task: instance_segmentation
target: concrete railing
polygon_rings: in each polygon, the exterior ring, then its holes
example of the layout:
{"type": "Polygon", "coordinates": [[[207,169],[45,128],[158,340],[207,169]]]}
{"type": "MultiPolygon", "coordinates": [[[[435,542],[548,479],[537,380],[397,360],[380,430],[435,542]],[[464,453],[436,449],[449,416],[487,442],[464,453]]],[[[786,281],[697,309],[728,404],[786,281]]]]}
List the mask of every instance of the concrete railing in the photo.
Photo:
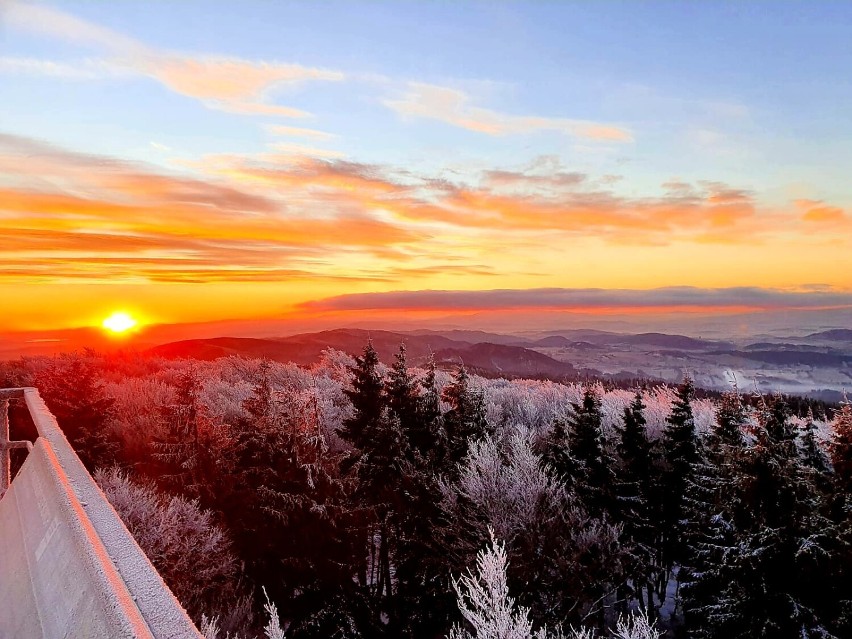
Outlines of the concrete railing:
{"type": "MultiPolygon", "coordinates": [[[[8,426],[6,410],[10,399],[24,401],[39,434],[34,446],[0,502],[0,637],[45,638],[84,637],[88,638],[201,639],[201,635],[113,509],[68,442],[35,388],[0,389],[0,419],[8,426]]],[[[27,445],[10,442],[7,429],[0,433],[0,454],[5,460],[1,470],[8,473],[8,448],[27,445]]]]}

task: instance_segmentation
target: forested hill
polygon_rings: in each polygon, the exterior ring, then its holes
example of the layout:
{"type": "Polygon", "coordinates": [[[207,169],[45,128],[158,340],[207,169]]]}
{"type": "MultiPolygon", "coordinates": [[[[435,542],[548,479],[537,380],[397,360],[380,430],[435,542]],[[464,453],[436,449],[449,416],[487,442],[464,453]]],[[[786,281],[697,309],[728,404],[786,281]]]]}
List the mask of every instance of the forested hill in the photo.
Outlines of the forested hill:
{"type": "Polygon", "coordinates": [[[174,342],[153,348],[149,352],[153,355],[171,358],[184,358],[210,360],[233,355],[248,357],[265,357],[275,361],[309,365],[319,361],[325,349],[331,348],[354,355],[360,352],[365,342],[369,339],[379,354],[386,361],[391,359],[401,343],[405,343],[408,358],[413,365],[423,365],[432,355],[439,364],[456,365],[463,363],[470,368],[487,373],[501,373],[513,376],[530,376],[539,375],[559,378],[574,375],[576,371],[572,365],[519,345],[463,341],[432,333],[427,335],[353,329],[340,329],[273,339],[236,338],[228,337],[174,342]]]}
{"type": "MultiPolygon", "coordinates": [[[[715,398],[698,396],[689,378],[676,386],[623,389],[591,384],[481,378],[463,368],[411,367],[402,348],[386,359],[368,345],[356,357],[329,349],[310,367],[240,356],[208,360],[78,354],[1,363],[0,385],[37,387],[69,438],[160,573],[209,637],[280,637],[279,619],[288,637],[364,639],[439,637],[588,638],[593,631],[606,638],[650,639],[659,635],[706,639],[843,639],[852,635],[852,406],[845,404],[829,416],[794,413],[786,396],[727,393],[715,398]]],[[[13,436],[23,426],[20,407],[12,407],[13,436]]]]}

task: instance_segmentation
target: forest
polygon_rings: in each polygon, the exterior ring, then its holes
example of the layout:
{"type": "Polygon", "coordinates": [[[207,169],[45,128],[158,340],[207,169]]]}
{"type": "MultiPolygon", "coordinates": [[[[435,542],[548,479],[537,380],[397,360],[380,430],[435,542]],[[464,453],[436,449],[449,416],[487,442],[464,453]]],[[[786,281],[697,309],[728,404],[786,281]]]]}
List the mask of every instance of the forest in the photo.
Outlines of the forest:
{"type": "Polygon", "coordinates": [[[330,349],[311,367],[236,357],[207,361],[90,352],[25,358],[0,364],[0,387],[36,386],[65,433],[153,564],[208,639],[267,637],[310,638],[552,638],[841,639],[852,636],[852,404],[817,409],[793,397],[756,395],[735,387],[720,396],[701,393],[687,376],[676,388],[656,383],[625,390],[595,382],[483,379],[464,369],[409,368],[404,347],[387,363],[367,344],[358,358],[330,349]]]}

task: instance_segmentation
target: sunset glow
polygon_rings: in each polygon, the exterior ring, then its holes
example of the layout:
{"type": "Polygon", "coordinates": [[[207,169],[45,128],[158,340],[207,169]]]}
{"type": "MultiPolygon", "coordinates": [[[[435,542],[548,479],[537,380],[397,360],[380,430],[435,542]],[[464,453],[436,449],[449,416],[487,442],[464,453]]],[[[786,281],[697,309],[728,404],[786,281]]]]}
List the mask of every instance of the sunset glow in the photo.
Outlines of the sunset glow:
{"type": "MultiPolygon", "coordinates": [[[[257,3],[238,13],[227,2],[204,5],[205,31],[183,30],[200,7],[179,2],[148,12],[142,4],[5,1],[0,12],[5,39],[0,64],[3,129],[0,133],[0,295],[18,301],[0,317],[0,332],[61,329],[92,325],[82,309],[106,310],[133,301],[165,323],[309,317],[311,311],[342,295],[440,291],[633,290],[624,312],[642,312],[644,292],[683,286],[699,291],[683,308],[764,309],[751,298],[717,304],[718,291],[746,288],[796,297],[832,292],[831,307],[852,308],[852,194],[848,180],[852,120],[836,104],[848,104],[851,88],[835,81],[852,63],[842,26],[850,21],[848,7],[801,13],[785,5],[772,12],[749,12],[735,4],[659,5],[592,3],[503,3],[492,12],[473,4],[369,5],[329,12],[317,4],[257,3]],[[774,41],[789,39],[789,24],[796,24],[805,56],[779,60],[774,41]],[[550,26],[596,24],[596,30],[558,38],[550,26]],[[730,29],[724,45],[711,37],[710,22],[730,29]],[[433,29],[455,25],[436,47],[433,29]],[[755,92],[753,76],[767,80],[755,92]]],[[[386,315],[386,306],[360,308],[362,321],[386,315]]],[[[601,313],[619,312],[621,305],[600,302],[601,313]]],[[[484,309],[511,311],[490,299],[484,309]]],[[[583,305],[568,299],[565,310],[583,305]]],[[[436,313],[457,311],[430,305],[436,313]]]]}

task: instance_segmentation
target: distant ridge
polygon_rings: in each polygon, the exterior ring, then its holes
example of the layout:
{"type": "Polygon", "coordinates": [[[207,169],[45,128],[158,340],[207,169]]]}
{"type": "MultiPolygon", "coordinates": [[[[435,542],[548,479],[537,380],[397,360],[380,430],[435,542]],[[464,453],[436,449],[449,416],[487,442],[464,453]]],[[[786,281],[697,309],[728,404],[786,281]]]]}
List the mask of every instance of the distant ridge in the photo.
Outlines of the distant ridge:
{"type": "Polygon", "coordinates": [[[231,356],[266,358],[276,361],[308,365],[318,361],[325,349],[331,348],[355,355],[359,354],[370,340],[383,362],[390,363],[400,344],[405,343],[409,364],[416,365],[424,364],[433,353],[437,363],[449,366],[461,364],[486,372],[517,376],[524,375],[545,375],[558,376],[569,375],[576,372],[571,364],[558,361],[546,355],[527,348],[507,344],[473,343],[450,339],[441,335],[430,333],[425,335],[356,329],[339,329],[272,339],[226,337],[178,341],[156,346],[147,352],[152,355],[173,359],[180,358],[210,360],[231,356]]]}
{"type": "Polygon", "coordinates": [[[834,329],[813,333],[806,336],[809,338],[823,339],[837,341],[852,341],[852,330],[848,329],[834,329]]]}
{"type": "Polygon", "coordinates": [[[631,334],[589,330],[575,330],[555,333],[535,341],[531,345],[537,347],[572,347],[581,342],[598,345],[624,345],[647,346],[670,349],[691,350],[701,350],[725,348],[732,346],[727,342],[715,341],[699,339],[677,334],[670,334],[654,332],[631,334]]]}
{"type": "Polygon", "coordinates": [[[534,376],[539,375],[556,376],[571,375],[577,372],[572,365],[565,362],[561,362],[539,352],[521,347],[488,343],[479,343],[464,349],[447,349],[439,351],[435,354],[436,361],[441,362],[463,363],[467,366],[472,368],[501,374],[534,376]]]}

